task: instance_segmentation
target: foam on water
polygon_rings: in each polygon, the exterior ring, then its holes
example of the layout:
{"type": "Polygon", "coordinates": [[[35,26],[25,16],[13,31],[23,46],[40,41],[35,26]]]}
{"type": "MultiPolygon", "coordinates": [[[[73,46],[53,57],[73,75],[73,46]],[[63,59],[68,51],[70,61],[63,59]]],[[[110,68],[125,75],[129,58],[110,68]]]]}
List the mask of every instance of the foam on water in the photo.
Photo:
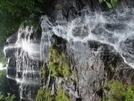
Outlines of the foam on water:
{"type": "MultiPolygon", "coordinates": [[[[134,67],[134,24],[134,10],[132,7],[131,9],[125,8],[126,9],[119,10],[119,9],[106,12],[90,12],[90,10],[88,9],[83,9],[84,13],[82,16],[78,17],[77,17],[73,20],[69,22],[67,22],[61,14],[62,13],[58,13],[57,17],[56,24],[51,25],[48,34],[49,36],[52,33],[67,40],[69,42],[86,42],[92,40],[112,46],[123,58],[125,62],[131,66],[133,69],[134,67]]],[[[50,23],[47,17],[48,16],[45,16],[41,18],[44,19],[42,22],[42,29],[46,28],[43,26],[45,25],[49,25],[45,23],[48,22],[50,23]],[[46,22],[45,18],[46,19],[48,20],[46,22]]],[[[43,33],[42,33],[44,35],[48,33],[43,33]]]]}
{"type": "Polygon", "coordinates": [[[30,100],[34,101],[36,93],[38,89],[40,82],[40,73],[39,69],[40,51],[40,43],[36,40],[38,39],[34,39],[34,34],[33,27],[25,26],[27,27],[21,26],[18,31],[17,34],[16,38],[10,39],[12,40],[7,40],[7,42],[16,39],[13,44],[10,42],[5,45],[4,49],[4,53],[7,58],[8,58],[7,65],[7,77],[8,79],[17,81],[17,82],[20,86],[19,85],[20,95],[21,99],[30,100]]]}

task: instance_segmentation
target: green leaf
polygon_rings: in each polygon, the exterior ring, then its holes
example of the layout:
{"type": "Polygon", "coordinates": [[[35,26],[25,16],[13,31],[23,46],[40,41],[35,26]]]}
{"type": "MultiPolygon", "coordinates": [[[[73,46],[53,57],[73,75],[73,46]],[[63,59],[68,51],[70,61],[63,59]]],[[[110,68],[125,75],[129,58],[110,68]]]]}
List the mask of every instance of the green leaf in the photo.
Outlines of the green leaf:
{"type": "Polygon", "coordinates": [[[110,8],[112,8],[112,5],[108,2],[106,2],[107,6],[110,8]]]}
{"type": "Polygon", "coordinates": [[[103,3],[105,1],[103,0],[99,0],[99,3],[103,3]]]}
{"type": "Polygon", "coordinates": [[[116,3],[115,1],[112,1],[111,4],[113,8],[115,7],[116,3]]]}

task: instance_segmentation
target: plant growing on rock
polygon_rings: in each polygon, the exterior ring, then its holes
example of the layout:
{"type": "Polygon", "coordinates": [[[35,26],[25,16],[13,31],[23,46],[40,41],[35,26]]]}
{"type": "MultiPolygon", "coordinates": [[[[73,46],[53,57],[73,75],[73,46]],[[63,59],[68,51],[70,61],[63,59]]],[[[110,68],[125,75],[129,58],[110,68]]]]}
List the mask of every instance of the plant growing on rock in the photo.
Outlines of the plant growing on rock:
{"type": "Polygon", "coordinates": [[[132,85],[124,84],[118,81],[109,81],[108,84],[108,86],[110,89],[109,93],[107,94],[103,101],[134,101],[134,86],[132,85]]]}
{"type": "Polygon", "coordinates": [[[54,98],[54,97],[55,96],[51,95],[51,91],[48,89],[42,89],[38,90],[38,93],[36,97],[36,101],[55,101],[54,98]]]}
{"type": "Polygon", "coordinates": [[[118,2],[118,0],[99,0],[100,3],[104,3],[102,2],[106,3],[106,5],[110,8],[115,8],[115,7],[118,2]]]}
{"type": "Polygon", "coordinates": [[[38,90],[38,93],[36,97],[36,101],[70,101],[68,95],[66,91],[65,92],[61,86],[60,88],[58,88],[56,93],[52,95],[50,90],[48,89],[42,89],[38,90]]]}
{"type": "Polygon", "coordinates": [[[68,95],[66,91],[65,92],[61,86],[57,91],[56,98],[55,96],[55,101],[70,101],[68,95]]]}
{"type": "Polygon", "coordinates": [[[71,74],[70,65],[68,60],[66,56],[65,55],[64,51],[56,46],[52,46],[48,49],[50,50],[49,61],[49,67],[52,73],[52,76],[61,77],[66,77],[70,75],[71,74]]]}

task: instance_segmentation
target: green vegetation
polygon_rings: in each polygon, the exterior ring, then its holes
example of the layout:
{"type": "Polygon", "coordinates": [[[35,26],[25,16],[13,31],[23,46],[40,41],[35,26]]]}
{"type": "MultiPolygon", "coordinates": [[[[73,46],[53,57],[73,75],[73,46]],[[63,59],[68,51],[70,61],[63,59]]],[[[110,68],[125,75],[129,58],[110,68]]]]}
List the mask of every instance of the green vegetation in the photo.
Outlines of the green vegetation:
{"type": "Polygon", "coordinates": [[[60,87],[57,91],[56,98],[55,96],[55,101],[70,101],[69,98],[69,97],[67,93],[67,92],[64,91],[62,87],[60,87]]]}
{"type": "Polygon", "coordinates": [[[15,95],[11,95],[9,92],[6,97],[3,95],[2,94],[0,91],[0,101],[14,101],[15,97],[16,99],[15,95]]]}
{"type": "Polygon", "coordinates": [[[54,101],[54,96],[52,95],[51,94],[50,90],[46,89],[40,89],[39,91],[38,89],[38,93],[36,97],[36,101],[54,101]]]}
{"type": "Polygon", "coordinates": [[[0,61],[3,65],[4,68],[6,65],[6,61],[7,61],[5,56],[4,55],[4,54],[1,48],[0,49],[0,58],[1,56],[0,61]]]}
{"type": "Polygon", "coordinates": [[[52,72],[52,76],[63,77],[67,77],[71,74],[70,65],[68,60],[66,56],[65,55],[64,51],[59,48],[56,46],[52,46],[48,49],[50,50],[49,61],[49,67],[52,72]]]}
{"type": "Polygon", "coordinates": [[[32,18],[37,18],[41,12],[42,14],[43,12],[43,8],[45,8],[41,5],[39,4],[44,4],[45,6],[45,1],[47,0],[43,1],[45,0],[22,0],[24,1],[18,0],[1,0],[0,3],[0,18],[1,22],[0,27],[0,33],[8,34],[16,31],[22,22],[27,21],[32,18]]]}
{"type": "Polygon", "coordinates": [[[109,93],[107,94],[103,101],[134,101],[134,86],[132,85],[124,84],[118,81],[110,81],[108,84],[108,86],[110,89],[109,93]]]}
{"type": "Polygon", "coordinates": [[[110,8],[115,8],[116,4],[120,1],[116,0],[99,0],[100,3],[104,3],[102,2],[106,3],[106,5],[110,8]]]}
{"type": "Polygon", "coordinates": [[[0,101],[15,101],[16,96],[13,94],[11,96],[11,92],[7,83],[6,75],[6,71],[5,70],[1,70],[0,73],[0,101]]]}
{"type": "Polygon", "coordinates": [[[52,46],[48,49],[50,50],[49,60],[48,67],[47,65],[43,67],[41,67],[40,72],[41,70],[40,74],[41,72],[41,85],[40,83],[41,89],[37,91],[39,92],[38,93],[36,97],[36,101],[70,101],[69,98],[69,97],[66,91],[63,90],[62,86],[59,88],[57,90],[52,96],[51,91],[50,89],[42,89],[44,85],[46,84],[48,75],[49,75],[50,71],[52,72],[52,75],[50,76],[55,77],[67,77],[71,74],[70,69],[69,61],[68,60],[66,56],[65,55],[64,51],[60,48],[56,46],[52,45],[54,46],[52,46]]]}
{"type": "Polygon", "coordinates": [[[36,101],[70,101],[68,96],[67,92],[64,91],[62,87],[58,88],[58,89],[55,95],[51,95],[51,91],[47,89],[42,89],[38,90],[38,93],[36,97],[36,101]]]}

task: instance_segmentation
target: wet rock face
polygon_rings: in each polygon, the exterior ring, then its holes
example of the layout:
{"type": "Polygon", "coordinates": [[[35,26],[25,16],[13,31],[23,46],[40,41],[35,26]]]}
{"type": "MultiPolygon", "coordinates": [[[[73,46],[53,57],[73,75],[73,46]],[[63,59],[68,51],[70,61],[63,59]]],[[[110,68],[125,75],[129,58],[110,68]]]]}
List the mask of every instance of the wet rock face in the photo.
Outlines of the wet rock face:
{"type": "Polygon", "coordinates": [[[8,38],[6,43],[4,47],[4,53],[8,61],[7,62],[7,76],[9,84],[13,90],[20,91],[20,99],[26,100],[35,100],[35,96],[39,88],[40,77],[39,72],[40,63],[39,56],[39,45],[40,39],[37,39],[34,34],[34,33],[30,27],[26,27],[26,28],[23,27],[19,29],[17,33],[13,35],[9,38],[8,38]],[[18,90],[17,88],[18,85],[18,90]],[[16,89],[15,87],[16,85],[16,89]]]}
{"type": "MultiPolygon", "coordinates": [[[[112,46],[107,46],[109,45],[99,43],[94,41],[89,41],[88,43],[74,42],[68,42],[67,41],[65,51],[66,49],[68,59],[69,59],[71,66],[71,72],[70,81],[64,79],[65,90],[68,90],[68,92],[70,96],[71,101],[74,101],[78,99],[81,101],[97,101],[107,93],[107,89],[106,89],[108,81],[113,80],[119,80],[125,83],[132,84],[133,84],[133,71],[134,71],[131,67],[124,63],[124,62],[121,56],[114,50],[112,46]]],[[[60,43],[63,44],[64,40],[60,43]]]]}
{"type": "Polygon", "coordinates": [[[7,48],[7,46],[11,45],[11,46],[16,42],[17,38],[17,34],[15,34],[13,35],[7,39],[6,44],[5,42],[4,54],[7,59],[7,65],[6,63],[7,70],[6,71],[7,75],[6,75],[8,79],[7,80],[8,83],[11,89],[13,89],[13,91],[16,91],[14,92],[18,91],[18,87],[17,82],[13,79],[15,79],[16,71],[16,63],[15,56],[14,52],[15,54],[15,49],[10,47],[11,48],[7,48]]]}
{"type": "Polygon", "coordinates": [[[11,47],[7,48],[10,44],[12,47],[13,43],[14,45],[17,39],[17,34],[14,34],[14,35],[8,38],[5,44],[4,51],[5,56],[7,59],[7,63],[8,61],[7,66],[7,77],[9,77],[9,76],[14,79],[15,77],[16,72],[15,67],[16,67],[16,63],[15,60],[16,62],[15,57],[15,48],[11,47]]]}
{"type": "MultiPolygon", "coordinates": [[[[65,51],[66,55],[70,62],[71,74],[68,81],[65,77],[61,77],[51,78],[51,72],[48,76],[49,86],[50,87],[46,86],[51,89],[53,88],[52,92],[56,91],[56,90],[62,83],[64,86],[64,90],[68,91],[70,98],[71,101],[78,101],[76,100],[85,101],[98,101],[101,97],[107,93],[106,87],[109,80],[119,80],[125,83],[133,84],[133,69],[125,63],[124,62],[122,58],[114,48],[110,45],[102,43],[97,40],[95,41],[91,40],[86,42],[82,41],[74,41],[73,38],[77,39],[78,38],[79,38],[88,37],[87,26],[81,28],[81,26],[76,27],[71,34],[67,36],[68,31],[64,33],[64,31],[68,27],[63,27],[59,25],[67,26],[66,25],[66,23],[70,22],[74,19],[85,14],[86,11],[80,11],[84,8],[88,8],[89,6],[89,10],[93,11],[97,10],[101,11],[102,10],[108,10],[104,8],[102,8],[106,6],[101,7],[97,0],[78,0],[77,4],[74,0],[57,0],[54,16],[52,24],[57,27],[58,25],[59,29],[57,32],[53,33],[52,37],[50,41],[51,44],[55,44],[57,47],[61,48],[65,51]],[[67,37],[71,37],[69,41],[67,37]],[[50,85],[54,85],[55,86],[50,86],[50,85]]],[[[116,40],[111,40],[111,37],[114,36],[113,33],[108,32],[116,28],[119,30],[123,29],[124,27],[119,25],[113,24],[108,25],[104,26],[107,30],[103,30],[102,28],[102,24],[96,24],[95,26],[95,30],[91,30],[91,31],[94,35],[95,36],[101,38],[101,36],[104,36],[103,40],[107,39],[110,43],[115,43],[116,40]]],[[[49,30],[51,33],[52,29],[50,25],[47,26],[51,28],[47,28],[44,24],[42,27],[45,36],[47,36],[46,39],[50,35],[49,30]]],[[[81,19],[78,23],[76,19],[76,21],[77,25],[81,25],[82,21],[81,19]]],[[[112,15],[110,14],[109,13],[106,16],[112,15]]],[[[128,44],[126,43],[125,45],[123,42],[124,46],[128,44]]],[[[48,23],[45,22],[46,26],[48,23]]],[[[47,47],[49,46],[47,43],[47,47]]],[[[123,48],[123,44],[122,47],[120,48],[123,48]]]]}
{"type": "MultiPolygon", "coordinates": [[[[112,79],[115,79],[122,80],[122,82],[132,84],[134,83],[134,76],[133,74],[134,70],[124,63],[122,58],[119,55],[112,47],[105,44],[102,44],[95,41],[88,41],[87,43],[77,42],[68,42],[64,39],[55,35],[53,35],[51,39],[51,43],[62,49],[66,51],[66,55],[70,62],[71,72],[70,81],[69,81],[64,78],[62,78],[64,86],[65,86],[64,90],[67,90],[70,96],[70,100],[73,101],[77,100],[84,101],[97,101],[106,93],[105,90],[106,85],[107,87],[107,82],[112,79]]],[[[14,43],[7,43],[9,44],[5,46],[5,54],[8,60],[7,71],[7,76],[9,80],[9,83],[15,83],[14,84],[10,86],[18,85],[13,81],[17,80],[19,84],[20,91],[20,95],[21,99],[25,99],[34,100],[37,92],[36,92],[39,88],[39,86],[37,82],[41,82],[35,80],[39,80],[39,65],[37,60],[32,59],[27,55],[29,54],[24,52],[21,48],[11,47],[9,46],[15,45],[15,40],[14,43]],[[34,70],[34,74],[30,72],[32,71],[30,70],[34,70]],[[27,72],[24,70],[28,70],[27,72]]],[[[50,81],[49,87],[52,88],[53,84],[58,86],[61,79],[57,79],[51,78],[50,81]]],[[[48,74],[48,81],[49,79],[50,78],[48,74]]]]}
{"type": "Polygon", "coordinates": [[[83,42],[69,42],[62,38],[55,35],[54,35],[51,41],[52,43],[53,44],[62,49],[66,52],[66,55],[70,62],[71,74],[69,78],[70,80],[65,79],[67,78],[62,77],[58,78],[58,77],[54,79],[52,84],[50,85],[55,85],[55,91],[59,85],[60,86],[61,82],[64,86],[64,90],[68,91],[70,98],[71,101],[97,101],[107,93],[107,85],[108,81],[113,80],[119,80],[123,82],[124,83],[133,84],[134,81],[133,76],[133,71],[134,71],[131,67],[124,63],[124,62],[121,56],[114,50],[112,46],[111,46],[94,41],[88,41],[87,43],[83,42]]]}
{"type": "MultiPolygon", "coordinates": [[[[117,71],[121,72],[122,71],[121,68],[119,68],[123,61],[119,55],[112,47],[105,44],[101,44],[101,43],[95,41],[83,42],[76,42],[70,41],[65,44],[63,40],[62,42],[59,43],[59,46],[63,44],[64,44],[65,50],[67,52],[67,56],[70,61],[71,67],[71,73],[72,73],[70,77],[71,81],[64,80],[65,90],[68,90],[70,97],[71,101],[74,101],[78,99],[81,101],[98,101],[100,97],[102,97],[105,93],[104,91],[108,81],[114,78],[118,79],[120,78],[121,80],[122,76],[115,72],[117,71]],[[115,60],[118,59],[118,61],[115,60]]],[[[63,0],[62,2],[60,1],[57,3],[61,3],[62,7],[60,10],[62,9],[62,16],[64,17],[69,21],[73,20],[77,16],[82,14],[82,12],[77,12],[80,11],[84,6],[85,8],[86,3],[90,3],[89,2],[88,0],[86,2],[85,0],[81,1],[79,0],[80,4],[79,3],[76,5],[73,4],[74,1],[69,1],[67,2],[63,0]]],[[[81,33],[82,32],[80,31],[85,29],[76,28],[73,32],[74,37],[82,37],[82,34],[84,38],[85,37],[87,36],[87,32],[81,33]]],[[[55,40],[60,40],[60,37],[57,36],[55,40]]],[[[96,9],[96,7],[91,7],[92,10],[96,9]]],[[[96,2],[94,1],[92,1],[91,4],[91,5],[96,2]]],[[[122,67],[125,68],[126,64],[122,67]]],[[[101,34],[99,33],[97,32],[97,34],[101,34]]]]}
{"type": "MultiPolygon", "coordinates": [[[[77,42],[79,43],[73,43],[75,44],[74,47],[68,50],[69,52],[70,50],[72,51],[67,53],[69,54],[73,54],[73,57],[72,55],[68,55],[72,58],[74,58],[71,60],[75,60],[75,62],[71,61],[73,62],[71,63],[74,69],[73,71],[74,73],[75,69],[78,76],[77,77],[77,81],[75,81],[76,79],[75,74],[72,74],[72,79],[76,82],[77,88],[78,93],[79,95],[82,99],[82,101],[92,101],[98,100],[97,93],[101,88],[102,86],[106,85],[106,81],[108,81],[104,79],[104,63],[102,59],[101,58],[101,50],[102,50],[100,46],[98,45],[99,43],[90,42],[88,43],[81,43],[77,42]],[[90,49],[91,44],[92,44],[94,48],[90,49]]],[[[68,48],[70,48],[69,46],[68,48]]]]}

